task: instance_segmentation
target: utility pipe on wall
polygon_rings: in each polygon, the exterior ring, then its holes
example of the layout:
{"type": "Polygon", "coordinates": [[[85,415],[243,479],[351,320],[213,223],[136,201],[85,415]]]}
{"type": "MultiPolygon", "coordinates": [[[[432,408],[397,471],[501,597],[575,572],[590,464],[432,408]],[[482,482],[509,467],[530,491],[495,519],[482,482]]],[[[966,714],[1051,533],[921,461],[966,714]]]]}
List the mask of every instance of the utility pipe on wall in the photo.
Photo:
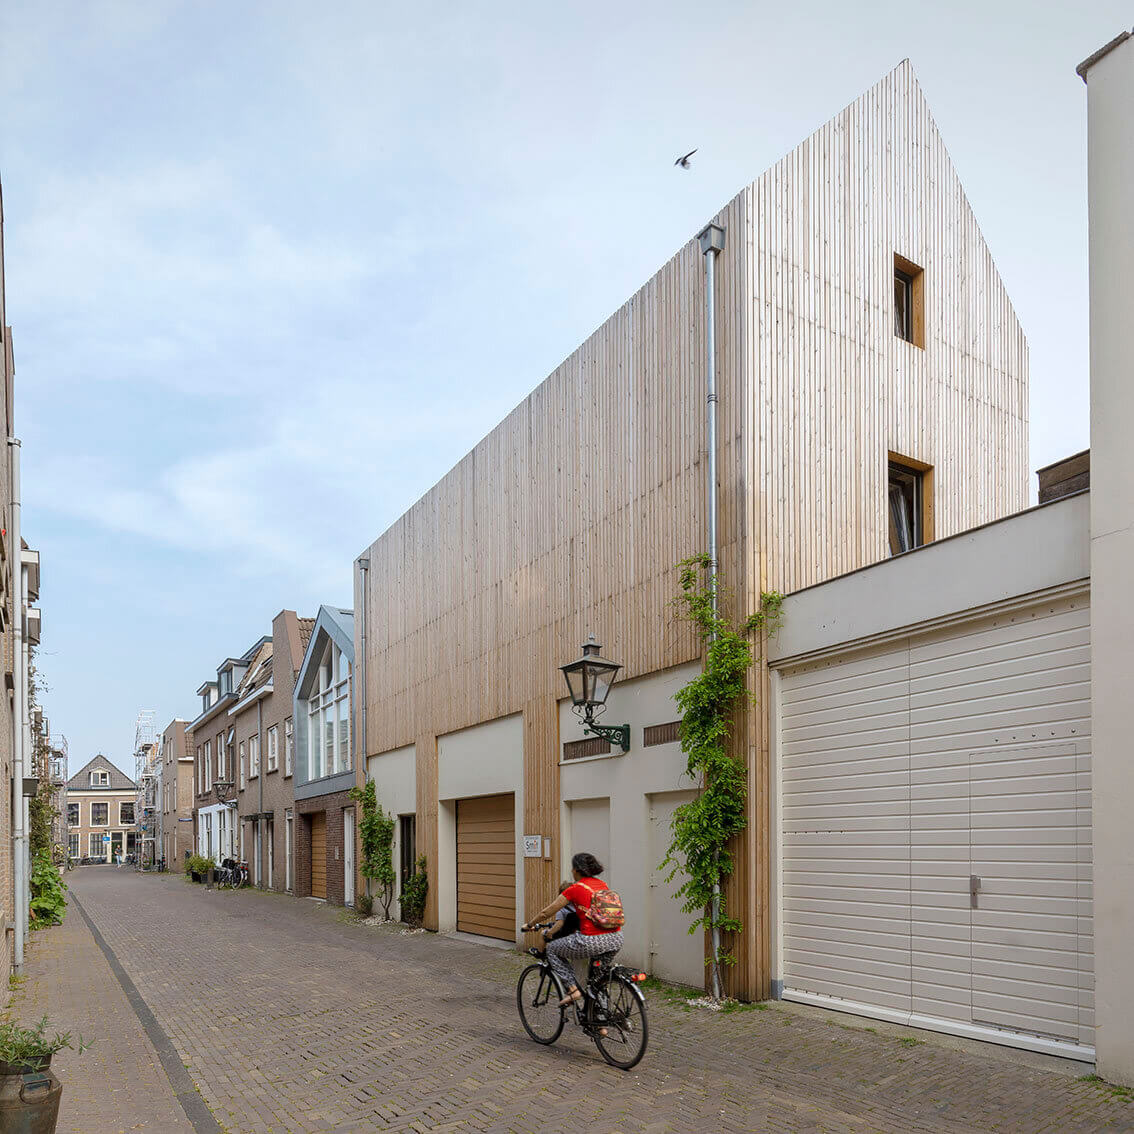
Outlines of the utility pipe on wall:
{"type": "MultiPolygon", "coordinates": [[[[717,257],[724,245],[725,229],[711,222],[697,236],[705,262],[706,331],[707,351],[706,385],[707,393],[707,477],[708,543],[711,607],[713,618],[718,614],[718,582],[719,562],[718,539],[717,412],[718,398],[716,384],[715,351],[715,266],[717,257]]],[[[719,1001],[722,991],[719,971],[720,933],[717,923],[720,912],[720,886],[718,873],[712,889],[711,912],[711,995],[719,1001]]],[[[714,866],[720,856],[714,852],[714,866]]],[[[710,648],[715,638],[715,634],[710,636],[710,648]]]]}
{"type": "Polygon", "coordinates": [[[11,472],[11,491],[9,533],[9,562],[12,566],[13,606],[13,656],[15,687],[15,702],[13,724],[13,768],[12,783],[14,923],[14,967],[16,975],[22,975],[24,967],[24,949],[28,915],[27,870],[27,827],[25,821],[26,809],[23,791],[23,781],[26,773],[25,720],[27,713],[27,675],[23,637],[23,619],[26,602],[25,569],[22,562],[20,464],[21,442],[11,436],[8,440],[11,472]]]}

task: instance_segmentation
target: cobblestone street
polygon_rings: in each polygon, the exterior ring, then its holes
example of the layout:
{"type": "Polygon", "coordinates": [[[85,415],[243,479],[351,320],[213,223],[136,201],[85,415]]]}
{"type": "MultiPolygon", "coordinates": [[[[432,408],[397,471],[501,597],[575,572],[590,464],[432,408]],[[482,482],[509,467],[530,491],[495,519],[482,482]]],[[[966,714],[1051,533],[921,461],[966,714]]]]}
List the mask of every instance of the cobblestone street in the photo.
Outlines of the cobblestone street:
{"type": "MultiPolygon", "coordinates": [[[[1134,1098],[1076,1078],[1090,1069],[1010,1059],[1002,1052],[782,1006],[717,1015],[691,1009],[658,991],[650,993],[651,1044],[644,1062],[630,1074],[605,1066],[592,1044],[570,1027],[555,1047],[541,1048],[526,1039],[514,1007],[514,979],[523,961],[514,953],[435,935],[359,925],[338,909],[273,894],[209,892],[176,876],[147,876],[105,868],[86,868],[67,875],[73,893],[168,1038],[221,1129],[244,1132],[402,1130],[489,1131],[582,1130],[640,1132],[727,1131],[1056,1131],[1134,1130],[1134,1098]]],[[[126,994],[74,901],[64,926],[33,936],[28,980],[13,1002],[21,1017],[43,1013],[97,1041],[91,1052],[59,1060],[65,1087],[62,1132],[216,1130],[195,1095],[186,1099],[191,1126],[168,1079],[171,1060],[155,1066],[157,1044],[143,1034],[126,994]],[[110,1089],[118,1101],[120,1124],[95,1126],[90,1100],[110,1089]]]]}

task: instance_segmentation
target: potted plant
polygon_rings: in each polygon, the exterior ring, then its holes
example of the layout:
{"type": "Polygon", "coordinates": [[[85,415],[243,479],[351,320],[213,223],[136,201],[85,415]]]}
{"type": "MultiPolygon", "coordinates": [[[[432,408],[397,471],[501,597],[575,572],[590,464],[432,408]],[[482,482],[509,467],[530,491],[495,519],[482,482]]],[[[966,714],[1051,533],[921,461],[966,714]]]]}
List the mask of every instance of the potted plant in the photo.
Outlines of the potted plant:
{"type": "MultiPolygon", "coordinates": [[[[56,1129],[62,1086],[50,1068],[52,1057],[63,1048],[75,1048],[70,1032],[56,1032],[52,1037],[47,1034],[48,1019],[45,1015],[35,1027],[24,1027],[11,1020],[0,1021],[0,1113],[6,1120],[15,1119],[18,1125],[12,1128],[49,1132],[56,1129]]],[[[87,1047],[80,1039],[77,1049],[80,1053],[87,1047]]]]}
{"type": "Polygon", "coordinates": [[[205,880],[208,870],[214,865],[212,860],[202,855],[195,854],[189,856],[186,862],[185,867],[194,882],[201,882],[205,880]]]}

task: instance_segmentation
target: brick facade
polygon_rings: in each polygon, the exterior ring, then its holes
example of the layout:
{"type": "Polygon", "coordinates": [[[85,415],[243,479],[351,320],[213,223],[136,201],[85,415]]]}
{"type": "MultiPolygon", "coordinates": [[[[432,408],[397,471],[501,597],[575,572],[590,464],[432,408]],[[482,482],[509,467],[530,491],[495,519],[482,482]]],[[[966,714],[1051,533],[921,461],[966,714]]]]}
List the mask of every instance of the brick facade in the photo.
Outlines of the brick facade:
{"type": "MultiPolygon", "coordinates": [[[[295,803],[294,831],[296,860],[296,897],[311,897],[311,816],[319,812],[326,812],[326,842],[327,864],[326,874],[327,900],[328,904],[343,905],[345,901],[344,849],[344,811],[353,809],[355,805],[347,790],[336,793],[300,800],[295,803]]],[[[359,892],[356,868],[355,893],[359,892]]]]}
{"type": "Polygon", "coordinates": [[[161,788],[162,826],[162,846],[160,854],[164,857],[167,871],[182,872],[184,859],[194,851],[193,809],[194,805],[194,752],[192,735],[185,720],[173,720],[164,730],[161,738],[162,784],[161,788]]]}
{"type": "Polygon", "coordinates": [[[301,664],[313,621],[299,618],[295,611],[283,610],[273,619],[271,639],[264,643],[251,663],[248,676],[254,679],[257,663],[264,663],[259,677],[239,692],[241,711],[228,720],[234,725],[233,756],[244,861],[248,861],[252,880],[256,882],[256,851],[259,847],[261,886],[282,892],[288,889],[289,874],[294,883],[294,870],[288,871],[287,854],[286,812],[293,807],[292,772],[289,767],[288,740],[296,675],[301,664]],[[251,747],[254,740],[259,746],[258,773],[252,776],[251,747]]]}

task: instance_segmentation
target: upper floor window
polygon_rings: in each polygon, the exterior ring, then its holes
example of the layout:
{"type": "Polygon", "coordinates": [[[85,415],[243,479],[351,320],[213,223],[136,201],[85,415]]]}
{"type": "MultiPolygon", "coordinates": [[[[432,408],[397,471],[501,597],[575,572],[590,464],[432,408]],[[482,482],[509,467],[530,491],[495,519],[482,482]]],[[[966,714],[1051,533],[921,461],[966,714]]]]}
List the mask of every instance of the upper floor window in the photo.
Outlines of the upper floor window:
{"type": "Polygon", "coordinates": [[[231,667],[221,671],[218,676],[218,691],[220,696],[223,697],[232,691],[232,681],[233,675],[231,667]]]}
{"type": "Polygon", "coordinates": [[[80,804],[76,802],[69,802],[67,805],[67,821],[69,826],[79,826],[81,822],[80,813],[80,804]]]}
{"type": "Polygon", "coordinates": [[[273,772],[278,770],[278,726],[271,726],[267,732],[267,746],[266,767],[268,772],[273,772]]]}
{"type": "Polygon", "coordinates": [[[91,826],[109,826],[109,804],[106,802],[92,802],[90,806],[91,810],[91,826]]]}
{"type": "Polygon", "coordinates": [[[205,777],[204,786],[204,792],[211,790],[213,780],[212,757],[211,741],[205,741],[204,748],[204,773],[205,777]]]}
{"type": "Polygon", "coordinates": [[[933,515],[932,470],[931,466],[891,453],[888,465],[887,507],[890,554],[895,555],[921,546],[933,539],[932,523],[933,515]]]}
{"type": "Polygon", "coordinates": [[[90,787],[104,787],[109,786],[109,773],[105,770],[98,770],[89,772],[90,787]]]}
{"type": "Polygon", "coordinates": [[[284,773],[285,777],[293,775],[294,753],[294,728],[293,719],[289,717],[285,722],[285,764],[284,773]]]}
{"type": "Polygon", "coordinates": [[[240,740],[238,748],[239,790],[245,790],[245,766],[246,757],[245,742],[240,740]]]}
{"type": "Polygon", "coordinates": [[[308,761],[309,777],[313,780],[350,769],[350,704],[349,699],[351,664],[336,645],[329,640],[318,668],[318,687],[308,699],[308,761]]]}
{"type": "Polygon", "coordinates": [[[199,795],[204,792],[204,777],[202,753],[202,747],[198,746],[196,752],[196,769],[197,791],[199,795]]]}
{"type": "Polygon", "coordinates": [[[248,740],[249,778],[255,777],[259,775],[260,752],[259,735],[254,733],[248,740]]]}
{"type": "Polygon", "coordinates": [[[124,801],[119,803],[119,826],[132,826],[135,822],[135,806],[133,801],[128,802],[124,801]]]}
{"type": "Polygon", "coordinates": [[[924,278],[924,272],[919,266],[895,253],[894,258],[894,332],[896,336],[920,348],[925,347],[924,278]]]}

